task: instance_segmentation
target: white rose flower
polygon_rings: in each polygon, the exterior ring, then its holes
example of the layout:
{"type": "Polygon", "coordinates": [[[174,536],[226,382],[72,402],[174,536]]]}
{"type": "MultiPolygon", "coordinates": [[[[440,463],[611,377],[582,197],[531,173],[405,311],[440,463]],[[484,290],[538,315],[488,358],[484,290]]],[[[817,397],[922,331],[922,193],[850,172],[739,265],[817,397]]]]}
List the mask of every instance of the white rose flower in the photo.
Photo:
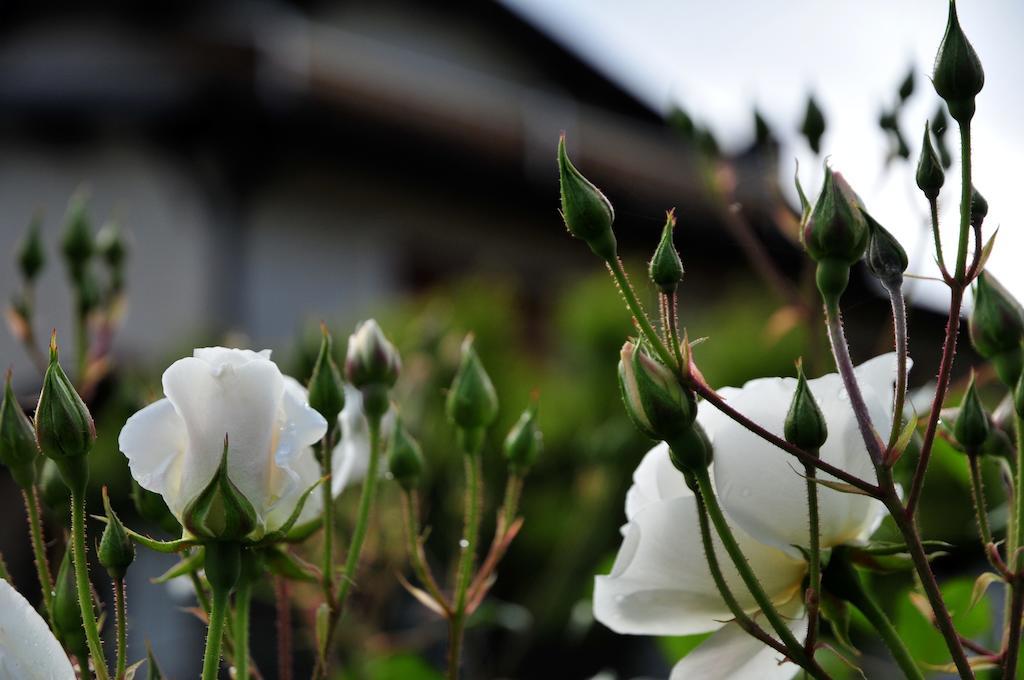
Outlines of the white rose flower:
{"type": "MultiPolygon", "coordinates": [[[[306,391],[296,380],[282,374],[266,349],[262,352],[214,347],[195,349],[193,356],[178,360],[164,372],[162,380],[165,397],[130,416],[119,435],[119,448],[127,456],[132,475],[143,488],[160,494],[180,522],[185,508],[211,481],[222,458],[225,433],[229,443],[227,461],[229,477],[257,511],[258,533],[274,531],[286,522],[305,491],[320,478],[320,468],[311,448],[326,434],[326,420],[308,405],[306,391]]],[[[321,511],[320,493],[308,495],[300,521],[316,517],[321,511]]]]}
{"type": "Polygon", "coordinates": [[[0,578],[0,677],[27,680],[75,680],[75,673],[66,654],[46,623],[36,611],[10,583],[0,578]]]}
{"type": "MultiPolygon", "coordinates": [[[[667,444],[654,446],[638,467],[626,498],[627,525],[623,529],[624,538],[610,575],[595,577],[594,617],[616,632],[625,634],[682,635],[715,632],[673,668],[672,679],[789,680],[799,669],[795,664],[779,664],[778,653],[742,631],[722,600],[710,574],[701,543],[696,500],[669,459],[667,444]]],[[[698,418],[715,449],[711,472],[717,493],[739,544],[767,594],[789,621],[798,640],[806,633],[801,587],[808,566],[796,546],[809,544],[805,480],[796,472],[803,467],[790,455],[746,430],[705,402],[699,405],[698,418]]],[[[807,382],[827,421],[829,439],[819,452],[822,460],[861,477],[873,480],[873,470],[839,375],[831,374],[807,382]]],[[[876,500],[818,486],[821,548],[866,542],[884,517],[884,507],[876,500]]],[[[792,378],[766,378],[718,391],[729,404],[768,430],[782,437],[785,417],[798,381],[792,378]]],[[[892,387],[897,370],[894,353],[874,358],[855,370],[876,430],[887,432],[892,418],[892,387]]],[[[743,609],[753,614],[758,608],[715,535],[716,557],[732,590],[743,609]]]]}

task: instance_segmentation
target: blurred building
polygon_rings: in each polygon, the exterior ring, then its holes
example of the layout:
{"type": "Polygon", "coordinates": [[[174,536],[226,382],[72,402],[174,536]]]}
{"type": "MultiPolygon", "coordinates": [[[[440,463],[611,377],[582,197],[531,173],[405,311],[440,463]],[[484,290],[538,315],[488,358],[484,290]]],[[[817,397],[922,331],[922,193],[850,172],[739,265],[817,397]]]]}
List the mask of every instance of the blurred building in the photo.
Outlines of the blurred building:
{"type": "MultiPolygon", "coordinates": [[[[87,188],[96,225],[114,215],[131,234],[130,309],[117,349],[123,354],[151,356],[199,333],[239,329],[260,346],[282,347],[304,321],[371,314],[374,301],[465,271],[511,272],[536,286],[557,280],[562,267],[590,263],[584,249],[566,237],[558,217],[554,151],[559,132],[565,129],[575,160],[615,198],[623,230],[642,230],[644,244],[653,243],[665,208],[694,200],[686,157],[656,114],[497,4],[460,2],[423,4],[404,2],[293,3],[273,2],[91,3],[13,1],[0,9],[0,246],[8,259],[34,212],[44,211],[44,234],[53,254],[41,285],[39,328],[65,328],[70,308],[56,251],[67,200],[76,189],[87,188]]],[[[27,367],[22,351],[5,335],[0,342],[6,360],[27,367]]],[[[16,290],[17,272],[8,265],[0,278],[3,291],[16,290]]]]}

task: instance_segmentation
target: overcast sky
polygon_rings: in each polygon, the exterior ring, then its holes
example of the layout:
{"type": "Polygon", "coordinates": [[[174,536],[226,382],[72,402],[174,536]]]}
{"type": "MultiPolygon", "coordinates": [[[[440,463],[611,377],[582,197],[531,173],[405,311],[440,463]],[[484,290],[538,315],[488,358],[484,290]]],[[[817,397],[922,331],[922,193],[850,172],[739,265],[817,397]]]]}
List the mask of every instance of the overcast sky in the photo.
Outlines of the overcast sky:
{"type": "MultiPolygon", "coordinates": [[[[894,102],[897,87],[912,65],[917,75],[917,88],[900,119],[916,163],[924,121],[932,115],[939,101],[928,78],[947,17],[946,0],[861,0],[857,2],[765,2],[761,0],[503,0],[507,5],[563,43],[617,83],[657,110],[666,111],[676,102],[715,132],[725,147],[740,148],[752,137],[752,107],[757,106],[782,139],[781,170],[790,188],[794,157],[800,160],[802,180],[809,192],[817,193],[822,175],[804,141],[797,134],[809,90],[813,90],[829,121],[822,151],[853,185],[875,217],[896,234],[918,264],[912,273],[936,275],[931,253],[917,250],[926,247],[927,203],[914,184],[912,164],[897,162],[883,169],[888,143],[877,124],[880,111],[894,102]]],[[[990,203],[986,233],[1002,226],[989,269],[1024,300],[1024,210],[1012,206],[1024,193],[1024,40],[1024,3],[1014,0],[985,0],[958,4],[962,26],[982,60],[987,79],[973,123],[974,183],[990,203]]],[[[953,164],[940,199],[940,219],[946,239],[947,261],[955,259],[959,188],[959,164],[953,164]]],[[[928,299],[942,305],[949,295],[944,288],[929,286],[928,299]]],[[[950,135],[952,154],[959,155],[959,143],[950,135]]]]}

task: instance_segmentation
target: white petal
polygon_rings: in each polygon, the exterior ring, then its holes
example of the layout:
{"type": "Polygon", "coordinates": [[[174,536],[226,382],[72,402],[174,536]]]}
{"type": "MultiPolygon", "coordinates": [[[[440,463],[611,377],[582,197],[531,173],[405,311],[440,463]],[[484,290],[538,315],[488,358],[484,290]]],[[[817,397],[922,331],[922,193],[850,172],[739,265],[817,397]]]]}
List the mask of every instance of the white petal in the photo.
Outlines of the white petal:
{"type": "MultiPolygon", "coordinates": [[[[765,645],[742,630],[737,623],[729,623],[703,642],[674,666],[669,680],[789,680],[800,670],[797,665],[789,662],[781,663],[782,657],[777,651],[765,645]]],[[[795,606],[780,607],[780,614],[797,617],[789,619],[789,626],[798,640],[802,640],[807,631],[807,617],[795,606]]],[[[767,628],[767,622],[760,616],[757,621],[767,628]]]]}
{"type": "MultiPolygon", "coordinates": [[[[756,436],[703,401],[697,417],[714,445],[714,467],[716,486],[721,502],[732,520],[761,541],[792,551],[791,546],[808,544],[805,480],[796,471],[803,468],[796,459],[756,436]]],[[[845,390],[837,373],[809,381],[809,386],[825,416],[829,437],[820,454],[823,460],[865,479],[874,479],[874,471],[861,437],[845,390]]],[[[866,497],[819,487],[822,545],[830,546],[857,541],[873,526],[884,509],[879,502],[866,497]]],[[[782,436],[784,420],[797,383],[793,378],[766,378],[749,382],[742,388],[725,388],[719,391],[730,405],[773,433],[782,436]]],[[[882,433],[888,434],[892,415],[892,386],[895,376],[895,354],[889,354],[874,358],[855,370],[875,428],[882,433]]]]}
{"type": "Polygon", "coordinates": [[[215,347],[206,347],[204,348],[196,348],[193,352],[193,356],[215,367],[227,364],[236,367],[254,361],[269,361],[271,356],[271,350],[267,349],[256,352],[246,349],[215,347]]]}
{"type": "MultiPolygon", "coordinates": [[[[312,446],[321,440],[326,432],[327,427],[325,419],[309,405],[307,392],[297,380],[284,375],[284,392],[278,417],[277,446],[273,455],[273,465],[268,479],[272,502],[268,509],[267,530],[274,530],[288,519],[302,495],[320,476],[319,464],[316,460],[312,446]]],[[[316,518],[322,507],[320,495],[315,493],[308,497],[301,515],[302,520],[316,518]]]]}
{"type": "MultiPolygon", "coordinates": [[[[339,415],[340,439],[332,453],[332,493],[336,498],[350,485],[359,482],[365,477],[369,463],[370,446],[368,425],[363,410],[363,399],[360,391],[346,383],[344,387],[345,391],[345,406],[339,415]]],[[[395,416],[393,411],[389,410],[382,419],[381,428],[382,446],[388,435],[394,428],[395,416]]]]}
{"type": "Polygon", "coordinates": [[[26,600],[7,581],[0,579],[0,677],[23,680],[75,680],[75,674],[67,656],[45,622],[26,600]]]}
{"type": "Polygon", "coordinates": [[[121,451],[127,457],[131,473],[140,486],[163,496],[172,512],[180,518],[180,512],[192,497],[184,498],[181,493],[183,464],[188,444],[187,430],[184,423],[168,399],[161,399],[142,409],[128,418],[119,435],[118,444],[121,451]]]}
{"type": "Polygon", "coordinates": [[[659,501],[677,497],[692,496],[692,492],[686,485],[682,475],[671,463],[667,445],[663,442],[653,447],[644,457],[634,473],[633,477],[634,483],[627,493],[626,502],[626,515],[629,520],[646,506],[659,501]]]}
{"type": "MultiPolygon", "coordinates": [[[[700,538],[696,500],[691,496],[674,498],[649,505],[638,513],[627,526],[623,542],[611,573],[595,578],[594,617],[619,634],[685,635],[715,630],[732,617],[720,596],[708,569],[700,538]]],[[[739,530],[735,530],[736,538],[769,595],[775,601],[788,601],[798,589],[807,566],[802,560],[794,559],[781,551],[756,542],[739,530]]],[[[716,556],[737,599],[744,608],[751,611],[757,608],[716,537],[716,556]]]]}
{"type": "MultiPolygon", "coordinates": [[[[196,358],[184,358],[171,365],[163,375],[164,392],[184,422],[188,433],[188,445],[183,464],[181,494],[186,503],[196,496],[211,480],[221,459],[225,434],[229,440],[228,465],[229,477],[255,508],[261,523],[265,522],[267,509],[275,500],[270,489],[271,473],[279,435],[279,416],[284,390],[284,381],[276,365],[262,358],[238,364],[222,363],[216,366],[196,358]]],[[[237,356],[242,353],[226,351],[218,356],[237,356]]]]}

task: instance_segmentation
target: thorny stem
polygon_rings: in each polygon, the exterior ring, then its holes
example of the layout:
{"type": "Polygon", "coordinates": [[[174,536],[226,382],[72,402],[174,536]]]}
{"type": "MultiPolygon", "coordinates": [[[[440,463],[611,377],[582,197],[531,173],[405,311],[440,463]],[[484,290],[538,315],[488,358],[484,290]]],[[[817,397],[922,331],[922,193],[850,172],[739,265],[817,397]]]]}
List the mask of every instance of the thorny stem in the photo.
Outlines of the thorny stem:
{"type": "Polygon", "coordinates": [[[683,360],[680,342],[678,324],[678,294],[674,291],[670,294],[664,296],[667,314],[665,321],[667,337],[678,365],[683,368],[683,360]]]}
{"type": "Polygon", "coordinates": [[[907,328],[907,318],[905,300],[901,285],[887,285],[893,314],[894,334],[894,344],[897,357],[897,373],[892,424],[887,445],[887,457],[892,455],[894,447],[899,437],[902,427],[902,420],[907,389],[907,365],[908,353],[907,328]]]}
{"type": "MultiPolygon", "coordinates": [[[[334,531],[334,500],[332,490],[333,485],[330,478],[321,485],[323,512],[321,583],[324,599],[332,614],[337,605],[335,591],[333,543],[334,531]]],[[[331,431],[330,427],[321,442],[321,476],[326,477],[332,473],[332,452],[331,431]]]]}
{"type": "Polygon", "coordinates": [[[931,406],[918,460],[906,505],[907,512],[913,517],[919,500],[936,433],[943,402],[951,379],[952,368],[955,357],[960,321],[960,313],[963,291],[955,282],[951,287],[950,304],[945,337],[937,378],[936,388],[931,406]]]}
{"type": "Polygon", "coordinates": [[[745,612],[736,599],[724,577],[716,555],[709,522],[707,510],[701,495],[695,493],[695,499],[698,509],[698,517],[704,551],[709,570],[718,590],[729,610],[735,618],[736,622],[743,630],[763,643],[788,657],[790,653],[784,644],[775,639],[762,628],[745,612]]]}
{"type": "Polygon", "coordinates": [[[820,544],[820,529],[817,482],[815,467],[805,464],[806,485],[808,505],[809,533],[809,559],[808,576],[809,584],[806,601],[808,620],[808,628],[805,644],[805,649],[808,654],[813,656],[815,648],[818,626],[819,607],[821,591],[820,544]]]}
{"type": "Polygon", "coordinates": [[[1008,680],[1016,677],[1017,663],[1020,645],[1022,621],[1024,617],[1024,576],[1021,569],[1024,562],[1018,552],[1024,543],[1022,536],[1024,524],[1024,514],[1021,509],[1024,504],[1024,493],[1022,489],[1024,481],[1024,419],[1016,415],[1014,421],[1016,432],[1017,455],[1016,462],[1016,482],[1014,486],[1014,531],[1007,557],[1013,577],[1009,584],[1011,591],[1011,600],[1007,625],[1004,637],[1004,658],[1003,662],[1004,676],[1008,680]]]}
{"type": "Polygon", "coordinates": [[[790,443],[762,427],[732,407],[713,390],[705,385],[697,383],[693,385],[694,391],[724,414],[759,437],[794,456],[806,465],[811,465],[819,470],[853,486],[871,497],[877,498],[881,495],[879,488],[873,484],[832,465],[818,459],[809,453],[790,443]]]}
{"type": "Polygon", "coordinates": [[[86,559],[85,512],[84,488],[71,489],[72,549],[72,555],[76,581],[77,594],[84,628],[96,676],[101,680],[108,680],[109,675],[93,607],[92,594],[89,582],[87,558],[86,559]]]}
{"type": "Polygon", "coordinates": [[[993,542],[987,514],[987,509],[980,467],[979,455],[975,452],[968,454],[968,459],[971,482],[972,497],[978,526],[981,537],[983,548],[993,542]]]}
{"type": "Polygon", "coordinates": [[[250,608],[252,585],[249,579],[244,577],[239,580],[235,590],[234,628],[233,633],[235,655],[235,679],[240,680],[248,680],[249,676],[249,630],[250,608]]]}
{"type": "Polygon", "coordinates": [[[640,330],[663,363],[667,366],[678,368],[678,365],[666,347],[661,338],[653,327],[648,316],[631,285],[626,274],[621,261],[616,257],[606,263],[611,274],[615,280],[628,308],[640,330]]]}
{"type": "Polygon", "coordinates": [[[816,677],[827,678],[827,674],[816,668],[813,659],[808,657],[802,645],[796,638],[766,594],[734,537],[715,495],[709,475],[705,468],[694,473],[705,506],[718,535],[738,572],[758,606],[789,651],[790,657],[816,677]]]}
{"type": "Polygon", "coordinates": [[[43,598],[44,605],[51,628],[53,624],[53,584],[46,553],[46,548],[42,525],[40,520],[38,488],[34,485],[29,488],[22,490],[23,497],[28,517],[31,543],[38,577],[43,598]]]}
{"type": "Polygon", "coordinates": [[[1017,574],[1011,583],[1012,592],[1010,610],[1009,625],[1006,636],[1002,662],[1003,668],[1003,679],[1012,680],[1016,677],[1017,665],[1019,655],[1022,620],[1024,616],[1024,585],[1021,581],[1021,576],[1017,574]]]}
{"type": "Polygon", "coordinates": [[[975,678],[930,565],[911,512],[904,509],[895,488],[890,470],[882,464],[881,444],[872,426],[869,414],[855,375],[837,300],[826,301],[826,321],[835,360],[848,395],[865,445],[874,463],[882,499],[907,543],[909,553],[936,618],[936,624],[943,636],[954,662],[963,678],[975,678]]]}
{"type": "Polygon", "coordinates": [[[465,502],[465,517],[463,538],[460,542],[460,557],[458,563],[453,608],[449,629],[449,642],[448,679],[457,680],[460,670],[461,648],[466,618],[467,593],[471,581],[479,530],[482,495],[481,483],[482,469],[481,454],[477,452],[464,454],[466,479],[465,502]]]}
{"type": "Polygon", "coordinates": [[[289,585],[287,579],[281,576],[274,576],[274,582],[276,615],[278,680],[291,680],[293,660],[291,621],[291,607],[289,593],[289,585]]]}
{"type": "Polygon", "coordinates": [[[421,537],[418,503],[418,495],[415,490],[407,491],[402,488],[401,499],[405,532],[410,562],[416,577],[438,604],[446,613],[450,613],[450,607],[434,577],[426,558],[421,537]]]}
{"type": "Polygon", "coordinates": [[[115,679],[124,680],[126,671],[127,639],[127,625],[126,592],[124,578],[120,577],[113,580],[113,589],[115,609],[116,643],[116,666],[115,679]]]}
{"type": "Polygon", "coordinates": [[[229,590],[220,588],[214,588],[209,618],[206,646],[203,665],[202,680],[216,680],[220,666],[221,646],[225,621],[227,617],[229,590]]]}

